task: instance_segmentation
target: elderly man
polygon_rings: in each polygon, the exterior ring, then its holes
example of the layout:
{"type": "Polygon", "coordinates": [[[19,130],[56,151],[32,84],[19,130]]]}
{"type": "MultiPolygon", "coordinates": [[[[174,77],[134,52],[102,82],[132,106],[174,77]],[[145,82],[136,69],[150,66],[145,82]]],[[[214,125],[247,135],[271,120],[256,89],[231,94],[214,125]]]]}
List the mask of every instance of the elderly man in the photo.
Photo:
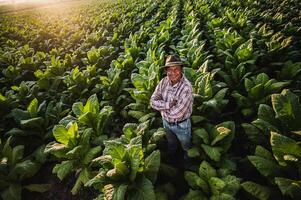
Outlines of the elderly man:
{"type": "Polygon", "coordinates": [[[171,55],[167,57],[165,66],[164,67],[167,73],[167,76],[163,78],[157,86],[154,92],[151,97],[151,104],[152,108],[161,112],[164,127],[167,131],[167,135],[168,149],[170,155],[174,155],[177,147],[177,139],[179,140],[182,147],[184,151],[184,162],[189,161],[189,158],[187,154],[188,149],[191,147],[191,125],[190,116],[192,112],[193,99],[192,88],[191,84],[184,76],[182,72],[183,64],[181,60],[177,56],[171,55]]]}

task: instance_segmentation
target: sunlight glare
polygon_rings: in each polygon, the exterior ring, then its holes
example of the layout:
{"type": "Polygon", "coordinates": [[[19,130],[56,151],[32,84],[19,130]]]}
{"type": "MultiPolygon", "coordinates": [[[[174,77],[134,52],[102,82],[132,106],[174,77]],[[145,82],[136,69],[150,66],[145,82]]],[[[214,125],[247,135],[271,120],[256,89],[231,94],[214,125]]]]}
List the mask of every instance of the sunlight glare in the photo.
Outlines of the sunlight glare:
{"type": "Polygon", "coordinates": [[[46,3],[57,2],[61,0],[0,0],[0,4],[13,4],[28,3],[34,3],[38,2],[39,3],[44,2],[46,3]]]}

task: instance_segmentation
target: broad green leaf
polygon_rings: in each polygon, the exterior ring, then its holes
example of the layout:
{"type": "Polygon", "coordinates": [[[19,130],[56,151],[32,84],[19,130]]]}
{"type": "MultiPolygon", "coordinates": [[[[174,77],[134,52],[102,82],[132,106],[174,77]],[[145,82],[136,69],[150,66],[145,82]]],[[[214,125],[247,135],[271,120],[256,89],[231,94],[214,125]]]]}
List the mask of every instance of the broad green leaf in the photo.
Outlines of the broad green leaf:
{"type": "Polygon", "coordinates": [[[66,153],[66,157],[67,155],[69,159],[70,158],[74,159],[80,157],[83,150],[83,146],[82,145],[78,145],[80,146],[77,146],[66,153]]]}
{"type": "Polygon", "coordinates": [[[22,189],[21,185],[17,184],[11,184],[6,190],[2,191],[1,192],[1,196],[3,199],[4,200],[21,200],[21,195],[22,189]]]}
{"type": "Polygon", "coordinates": [[[114,111],[113,112],[113,107],[109,106],[104,106],[101,110],[99,114],[97,116],[97,129],[98,133],[96,134],[103,134],[104,130],[106,126],[109,121],[110,118],[114,111]]]}
{"type": "Polygon", "coordinates": [[[282,194],[287,195],[294,199],[300,199],[301,197],[301,182],[299,179],[298,181],[280,177],[276,177],[275,180],[276,183],[280,189],[282,193],[282,194]]]}
{"type": "Polygon", "coordinates": [[[36,149],[32,154],[34,158],[35,161],[42,164],[46,161],[47,157],[48,156],[44,153],[45,147],[46,149],[46,145],[42,145],[36,149]]]}
{"type": "Polygon", "coordinates": [[[156,132],[154,132],[149,140],[149,143],[156,143],[160,141],[162,139],[163,139],[166,134],[165,130],[163,128],[159,128],[156,132]]]}
{"type": "Polygon", "coordinates": [[[58,151],[66,150],[69,148],[66,145],[59,143],[53,141],[53,142],[47,144],[45,148],[44,153],[52,153],[58,151]]]}
{"type": "Polygon", "coordinates": [[[81,115],[83,112],[84,107],[82,102],[77,102],[72,105],[72,110],[73,112],[77,117],[81,115]]]}
{"type": "Polygon", "coordinates": [[[140,169],[139,170],[141,163],[142,165],[143,153],[142,146],[140,145],[132,145],[127,148],[127,151],[130,161],[131,170],[129,178],[131,181],[135,180],[137,174],[140,169]]]}
{"type": "Polygon", "coordinates": [[[21,180],[24,178],[32,177],[40,168],[40,164],[34,162],[28,159],[21,162],[18,162],[11,171],[10,173],[13,174],[18,174],[21,180]]]}
{"type": "Polygon", "coordinates": [[[280,76],[282,80],[289,80],[294,78],[295,77],[299,74],[300,74],[301,70],[301,62],[297,62],[293,63],[292,60],[288,60],[281,69],[280,76]]]}
{"type": "Polygon", "coordinates": [[[92,161],[92,159],[96,157],[98,153],[102,150],[102,147],[101,146],[98,146],[94,147],[90,149],[89,150],[85,155],[82,161],[82,163],[87,165],[88,164],[92,161]]]}
{"type": "Polygon", "coordinates": [[[154,151],[156,150],[157,146],[156,144],[147,144],[146,148],[144,148],[145,150],[144,149],[145,154],[149,154],[154,151]]]}
{"type": "Polygon", "coordinates": [[[253,82],[254,81],[249,80],[251,79],[245,78],[244,84],[245,86],[246,91],[250,91],[252,87],[253,88],[255,86],[253,82]]]}
{"type": "Polygon", "coordinates": [[[197,129],[193,131],[193,134],[201,138],[205,144],[209,144],[209,136],[206,130],[202,128],[201,129],[197,129]]]}
{"type": "Polygon", "coordinates": [[[257,75],[256,78],[255,83],[256,85],[260,84],[264,84],[263,85],[267,82],[269,81],[269,76],[268,75],[264,73],[261,73],[257,75]]]}
{"type": "Polygon", "coordinates": [[[192,189],[201,189],[202,191],[203,192],[207,194],[209,193],[209,187],[207,183],[203,178],[199,177],[196,173],[189,171],[185,171],[184,176],[187,182],[192,189]]]}
{"type": "Polygon", "coordinates": [[[91,50],[87,52],[87,57],[90,63],[92,64],[96,64],[98,59],[100,56],[99,50],[94,48],[91,49],[91,50]]]}
{"type": "MultiPolygon", "coordinates": [[[[93,134],[93,129],[91,128],[86,128],[83,132],[82,134],[81,132],[80,143],[83,145],[90,145],[91,140],[90,142],[90,140],[93,134]]],[[[99,138],[97,137],[95,137],[93,142],[96,142],[99,138]]],[[[97,143],[92,143],[95,144],[97,143]]]]}
{"type": "Polygon", "coordinates": [[[276,82],[278,82],[274,79],[271,79],[265,83],[264,86],[264,90],[269,93],[273,93],[275,91],[271,90],[270,86],[274,83],[276,82]]]}
{"type": "Polygon", "coordinates": [[[271,86],[269,88],[271,92],[277,92],[281,89],[289,85],[290,83],[290,81],[285,81],[287,82],[278,82],[271,84],[271,86]]]}
{"type": "Polygon", "coordinates": [[[36,192],[43,193],[51,189],[51,184],[32,184],[24,186],[24,188],[32,192],[36,192]]]}
{"type": "Polygon", "coordinates": [[[158,171],[160,166],[160,152],[161,151],[157,150],[153,152],[145,159],[144,171],[145,177],[152,181],[152,183],[155,183],[157,176],[158,171]]]}
{"type": "Polygon", "coordinates": [[[203,121],[204,120],[206,119],[202,116],[194,115],[192,115],[191,118],[193,124],[196,124],[203,121]]]}
{"type": "Polygon", "coordinates": [[[223,191],[223,192],[232,196],[236,196],[235,195],[240,189],[240,179],[235,176],[231,175],[228,175],[225,177],[221,179],[226,183],[226,185],[223,191]]]}
{"type": "Polygon", "coordinates": [[[197,184],[197,180],[200,179],[201,179],[198,175],[197,173],[189,171],[185,171],[184,174],[185,179],[190,187],[193,189],[199,189],[199,186],[197,184]]]}
{"type": "Polygon", "coordinates": [[[126,176],[128,175],[129,171],[129,170],[128,166],[127,166],[125,161],[121,162],[115,163],[114,168],[116,171],[116,175],[125,177],[126,176]]]}
{"type": "Polygon", "coordinates": [[[261,146],[256,146],[255,155],[258,156],[259,156],[273,162],[275,160],[271,152],[270,152],[261,146]]]}
{"type": "Polygon", "coordinates": [[[128,115],[136,119],[138,119],[142,118],[145,114],[144,112],[140,111],[130,110],[129,112],[128,110],[128,115]]]}
{"type": "Polygon", "coordinates": [[[142,146],[142,138],[140,134],[139,136],[135,136],[137,137],[131,139],[129,143],[128,148],[130,148],[134,146],[136,147],[134,148],[141,148],[142,146]]]}
{"type": "Polygon", "coordinates": [[[220,161],[218,173],[220,177],[223,177],[228,175],[234,173],[237,169],[236,161],[232,161],[232,160],[226,157],[224,158],[220,161]],[[220,171],[224,171],[224,173],[222,172],[220,171]]]}
{"type": "Polygon", "coordinates": [[[3,157],[6,157],[10,159],[10,158],[12,154],[12,147],[10,146],[12,138],[12,136],[10,136],[6,141],[3,147],[2,152],[3,157]]]}
{"type": "Polygon", "coordinates": [[[235,98],[237,104],[241,107],[245,107],[250,105],[251,104],[249,99],[242,95],[236,91],[233,91],[231,95],[232,96],[235,98]]]}
{"type": "Polygon", "coordinates": [[[196,180],[197,187],[198,185],[199,189],[200,187],[201,189],[204,193],[209,194],[210,193],[208,183],[200,177],[196,180]]]}
{"type": "Polygon", "coordinates": [[[251,89],[249,92],[249,97],[255,100],[257,100],[261,98],[264,94],[264,88],[263,84],[259,84],[257,85],[252,88],[251,89]]]}
{"type": "Polygon", "coordinates": [[[286,164],[284,160],[284,156],[287,155],[293,155],[300,159],[301,157],[301,148],[299,144],[298,146],[298,143],[292,139],[283,135],[279,134],[275,132],[271,132],[271,138],[270,140],[272,148],[275,157],[281,166],[286,166],[286,164]]]}
{"type": "MultiPolygon", "coordinates": [[[[194,79],[195,75],[196,77],[196,72],[195,70],[191,68],[185,67],[183,70],[183,72],[186,78],[192,83],[194,79]]],[[[207,60],[204,62],[206,63],[209,61],[207,60]]]]}
{"type": "Polygon", "coordinates": [[[107,178],[106,177],[106,172],[101,169],[100,168],[100,172],[94,177],[85,183],[85,186],[88,187],[93,187],[91,186],[99,187],[103,187],[102,183],[103,184],[105,183],[107,178]]]}
{"type": "Polygon", "coordinates": [[[257,199],[262,200],[268,200],[270,196],[271,192],[269,188],[253,182],[249,181],[248,181],[241,184],[244,190],[257,199]]]}
{"type": "Polygon", "coordinates": [[[56,140],[61,143],[65,145],[68,145],[69,139],[68,134],[68,130],[62,125],[58,125],[54,126],[53,130],[53,134],[56,140]]]}
{"type": "Polygon", "coordinates": [[[228,90],[228,88],[224,88],[220,90],[215,94],[214,99],[218,101],[222,101],[224,98],[228,90]]]}
{"type": "Polygon", "coordinates": [[[136,133],[135,132],[137,131],[135,131],[138,125],[139,124],[133,123],[126,123],[123,128],[123,132],[126,137],[130,139],[134,137],[135,135],[136,137],[136,133]]]}
{"type": "Polygon", "coordinates": [[[37,117],[38,104],[38,101],[36,98],[32,100],[27,108],[27,110],[29,113],[32,119],[33,118],[37,117]]]}
{"type": "Polygon", "coordinates": [[[128,187],[128,185],[122,184],[120,185],[116,188],[114,188],[114,191],[112,200],[120,200],[125,199],[126,192],[128,187]]]}
{"type": "Polygon", "coordinates": [[[261,130],[266,134],[269,134],[270,131],[279,131],[277,128],[280,123],[279,120],[275,119],[273,110],[272,109],[272,108],[267,105],[261,103],[258,109],[258,119],[257,119],[251,123],[261,130]]]}
{"type": "Polygon", "coordinates": [[[220,131],[226,130],[224,128],[228,129],[230,130],[230,131],[227,136],[228,137],[222,137],[223,139],[219,141],[219,147],[223,148],[222,149],[221,152],[226,152],[230,147],[232,143],[232,141],[234,137],[235,129],[235,125],[233,121],[225,121],[227,122],[223,122],[215,126],[214,130],[211,133],[211,137],[216,138],[219,134],[220,136],[220,131]],[[225,127],[223,128],[219,128],[221,127],[225,127]]]}
{"type": "Polygon", "coordinates": [[[280,118],[283,117],[287,116],[288,117],[295,118],[293,107],[292,103],[289,98],[285,98],[288,96],[284,96],[280,94],[274,94],[273,96],[272,94],[272,99],[273,107],[276,113],[276,117],[280,118]]]}
{"type": "Polygon", "coordinates": [[[43,128],[44,119],[41,117],[34,117],[36,118],[25,119],[27,120],[22,120],[20,121],[20,125],[22,128],[37,129],[41,129],[42,126],[43,128]]]}
{"type": "Polygon", "coordinates": [[[136,89],[141,90],[146,90],[147,88],[147,83],[148,81],[147,76],[142,75],[140,74],[134,73],[131,75],[131,79],[133,84],[136,89]]]}
{"type": "Polygon", "coordinates": [[[143,123],[144,122],[145,122],[150,119],[156,116],[156,113],[152,112],[150,113],[149,113],[143,116],[139,119],[139,122],[143,123]]]}
{"type": "Polygon", "coordinates": [[[188,155],[190,158],[194,158],[200,156],[199,148],[195,147],[193,147],[188,150],[188,155]]]}
{"type": "Polygon", "coordinates": [[[80,173],[77,179],[75,184],[72,189],[71,192],[73,195],[77,194],[78,191],[83,184],[84,186],[86,182],[89,181],[90,178],[89,173],[87,168],[84,168],[80,173]]]}
{"type": "Polygon", "coordinates": [[[137,179],[137,180],[134,187],[129,191],[128,190],[127,195],[128,199],[132,199],[132,200],[136,199],[150,200],[155,200],[155,194],[153,186],[150,180],[149,180],[143,176],[142,176],[137,179]]]}
{"type": "Polygon", "coordinates": [[[251,39],[246,42],[242,44],[236,49],[235,54],[239,62],[245,61],[249,59],[253,52],[253,48],[252,41],[251,39]]]}
{"type": "Polygon", "coordinates": [[[147,122],[140,123],[137,128],[137,135],[142,136],[146,134],[148,132],[149,128],[149,121],[145,121],[147,122]]]}
{"type": "Polygon", "coordinates": [[[261,144],[267,140],[265,137],[265,135],[261,133],[259,129],[254,126],[254,125],[246,123],[242,123],[241,125],[244,129],[244,133],[245,132],[247,136],[249,141],[250,141],[254,144],[261,144]]]}
{"type": "Polygon", "coordinates": [[[56,164],[53,169],[52,172],[56,174],[57,174],[58,178],[61,180],[63,180],[65,176],[73,171],[73,162],[69,160],[68,161],[64,161],[59,164],[56,164]]]}
{"type": "Polygon", "coordinates": [[[218,193],[220,194],[216,194],[210,197],[210,200],[236,200],[233,195],[230,195],[226,193],[218,193]]]}
{"type": "Polygon", "coordinates": [[[20,123],[21,120],[25,120],[30,118],[30,115],[28,111],[24,111],[20,109],[13,109],[11,112],[11,114],[16,122],[19,123],[20,123]]]}
{"type": "Polygon", "coordinates": [[[0,102],[2,102],[6,101],[6,97],[4,96],[0,93],[0,102]]]}
{"type": "Polygon", "coordinates": [[[271,107],[267,105],[263,104],[260,104],[258,110],[258,118],[263,120],[271,124],[272,125],[276,125],[278,124],[275,118],[274,112],[273,111],[271,107]]]}
{"type": "Polygon", "coordinates": [[[201,192],[203,191],[198,190],[194,190],[190,189],[188,194],[185,196],[184,200],[208,200],[208,198],[201,192]]]}
{"type": "Polygon", "coordinates": [[[95,114],[90,111],[86,111],[88,112],[85,112],[81,115],[78,117],[78,121],[83,124],[91,128],[95,128],[93,129],[97,128],[95,126],[96,117],[95,114]]]}
{"type": "Polygon", "coordinates": [[[203,161],[200,166],[199,169],[199,173],[200,177],[201,177],[208,182],[209,181],[211,177],[215,177],[217,176],[217,172],[216,171],[208,162],[204,161],[203,161]]]}
{"type": "Polygon", "coordinates": [[[92,95],[91,95],[87,101],[86,104],[83,109],[83,113],[89,112],[89,111],[96,114],[97,113],[99,113],[99,104],[98,99],[96,95],[96,94],[92,95]]]}
{"type": "Polygon", "coordinates": [[[91,165],[104,166],[108,164],[111,167],[104,167],[107,168],[111,168],[112,164],[111,165],[112,160],[112,156],[108,155],[103,155],[95,158],[91,161],[91,165]]]}
{"type": "Polygon", "coordinates": [[[53,134],[56,140],[61,143],[69,146],[70,142],[72,142],[74,144],[75,141],[74,140],[76,137],[78,133],[77,134],[78,128],[77,123],[71,123],[71,124],[68,130],[63,126],[61,125],[56,125],[53,129],[53,134]]]}
{"type": "Polygon", "coordinates": [[[221,152],[223,149],[219,147],[213,147],[205,144],[201,144],[201,146],[205,152],[209,157],[211,159],[217,162],[218,161],[219,161],[221,156],[221,152]]]}
{"type": "Polygon", "coordinates": [[[215,137],[211,143],[211,145],[215,145],[216,143],[220,141],[231,133],[231,130],[225,127],[217,127],[217,131],[219,134],[215,137]]]}
{"type": "Polygon", "coordinates": [[[280,171],[280,169],[276,162],[271,161],[266,159],[262,157],[256,156],[248,156],[248,158],[250,161],[257,169],[263,176],[268,176],[272,177],[276,175],[279,175],[280,171]]]}
{"type": "Polygon", "coordinates": [[[301,107],[298,100],[298,96],[286,89],[281,92],[281,94],[273,94],[272,97],[272,102],[273,108],[276,114],[276,118],[280,119],[283,123],[285,125],[286,125],[289,130],[294,130],[292,131],[300,130],[301,126],[299,122],[299,121],[301,117],[301,107]]]}
{"type": "Polygon", "coordinates": [[[103,152],[104,155],[110,155],[114,161],[114,159],[120,160],[123,160],[125,156],[126,152],[124,145],[118,142],[113,140],[103,142],[105,143],[105,148],[103,152]]]}
{"type": "Polygon", "coordinates": [[[116,69],[111,68],[113,69],[115,74],[114,75],[113,80],[111,82],[109,89],[110,92],[114,94],[118,94],[118,93],[120,89],[121,82],[122,82],[120,74],[121,74],[121,69],[118,69],[114,68],[116,69]]]}
{"type": "Polygon", "coordinates": [[[160,191],[156,190],[155,192],[156,198],[154,199],[159,200],[168,200],[168,194],[163,191],[160,191]]]}
{"type": "Polygon", "coordinates": [[[23,158],[24,150],[24,146],[22,145],[17,145],[19,146],[14,146],[16,147],[12,148],[11,154],[9,156],[8,154],[9,161],[8,159],[9,165],[14,166],[16,165],[18,161],[19,161],[23,158]]]}
{"type": "Polygon", "coordinates": [[[223,180],[217,177],[211,177],[209,180],[209,184],[212,194],[217,194],[221,193],[224,188],[225,188],[226,184],[223,180]]]}
{"type": "Polygon", "coordinates": [[[197,79],[195,84],[196,84],[197,88],[196,86],[197,90],[196,93],[200,95],[204,98],[211,98],[212,96],[212,87],[210,81],[210,73],[206,73],[208,74],[201,76],[197,79]]]}

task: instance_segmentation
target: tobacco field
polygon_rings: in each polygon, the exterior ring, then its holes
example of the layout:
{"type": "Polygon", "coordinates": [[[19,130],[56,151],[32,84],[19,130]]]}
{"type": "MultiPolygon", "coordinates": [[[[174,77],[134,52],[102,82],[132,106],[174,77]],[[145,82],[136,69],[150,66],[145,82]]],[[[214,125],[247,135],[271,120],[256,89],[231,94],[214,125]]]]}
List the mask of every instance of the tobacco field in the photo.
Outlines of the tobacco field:
{"type": "Polygon", "coordinates": [[[29,6],[14,11],[7,7],[0,7],[0,199],[5,200],[29,199],[34,200],[80,200],[233,200],[280,200],[301,199],[301,1],[296,0],[93,0],[59,2],[55,5],[34,8],[29,6]],[[188,152],[194,164],[188,170],[183,167],[182,153],[180,147],[176,154],[179,159],[171,160],[167,155],[167,145],[160,113],[150,108],[150,98],[156,86],[165,75],[163,65],[168,54],[178,54],[187,66],[182,71],[193,86],[194,99],[192,119],[193,146],[188,152]]]}

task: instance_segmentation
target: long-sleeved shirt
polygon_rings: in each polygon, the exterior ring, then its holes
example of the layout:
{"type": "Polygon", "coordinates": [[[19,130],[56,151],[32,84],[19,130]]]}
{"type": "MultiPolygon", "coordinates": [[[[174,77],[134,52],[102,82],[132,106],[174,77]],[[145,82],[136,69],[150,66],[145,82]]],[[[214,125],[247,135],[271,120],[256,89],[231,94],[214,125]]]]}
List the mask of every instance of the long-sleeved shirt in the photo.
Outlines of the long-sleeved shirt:
{"type": "Polygon", "coordinates": [[[169,80],[168,76],[164,77],[157,86],[154,92],[151,97],[150,103],[152,108],[161,112],[162,117],[169,122],[179,122],[189,118],[192,112],[193,100],[193,96],[191,83],[182,75],[182,77],[179,82],[174,85],[172,85],[170,80],[169,80]],[[172,107],[172,101],[176,99],[176,104],[172,107]]]}

